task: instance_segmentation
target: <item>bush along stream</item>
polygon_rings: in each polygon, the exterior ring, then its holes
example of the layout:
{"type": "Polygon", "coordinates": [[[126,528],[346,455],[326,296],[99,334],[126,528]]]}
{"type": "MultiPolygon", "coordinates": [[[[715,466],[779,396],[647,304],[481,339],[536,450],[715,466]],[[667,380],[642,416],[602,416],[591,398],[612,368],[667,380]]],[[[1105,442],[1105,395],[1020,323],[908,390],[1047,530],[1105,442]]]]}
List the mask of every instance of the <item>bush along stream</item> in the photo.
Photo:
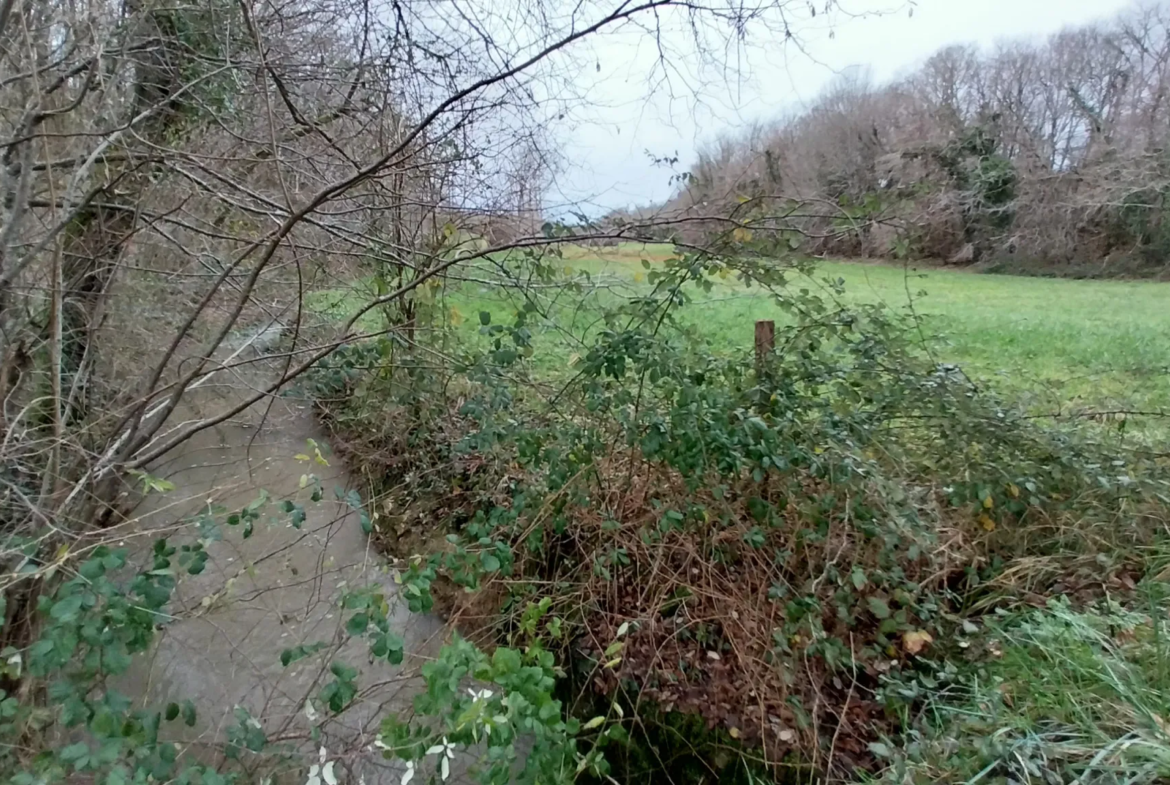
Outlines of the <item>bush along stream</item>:
{"type": "MultiPolygon", "coordinates": [[[[775,262],[683,254],[649,272],[649,294],[589,304],[597,320],[560,374],[543,371],[541,340],[559,329],[539,297],[517,288],[514,311],[480,313],[477,335],[448,324],[432,333],[452,361],[440,367],[418,361],[428,346],[389,338],[349,347],[313,380],[313,393],[339,447],[368,483],[375,541],[410,565],[401,578],[415,610],[440,609],[481,649],[526,652],[554,675],[584,775],[630,780],[670,776],[670,781],[951,780],[1143,782],[1170,776],[1165,609],[1166,456],[1109,450],[1097,425],[1072,426],[1027,416],[953,367],[935,363],[912,314],[839,303],[831,281],[824,297],[788,286],[785,268],[775,262]],[[767,291],[787,314],[766,357],[748,347],[711,347],[692,326],[691,297],[731,275],[767,291]],[[1062,683],[1060,700],[1037,684],[1062,683]]],[[[530,259],[537,277],[551,275],[544,261],[530,259]]]]}

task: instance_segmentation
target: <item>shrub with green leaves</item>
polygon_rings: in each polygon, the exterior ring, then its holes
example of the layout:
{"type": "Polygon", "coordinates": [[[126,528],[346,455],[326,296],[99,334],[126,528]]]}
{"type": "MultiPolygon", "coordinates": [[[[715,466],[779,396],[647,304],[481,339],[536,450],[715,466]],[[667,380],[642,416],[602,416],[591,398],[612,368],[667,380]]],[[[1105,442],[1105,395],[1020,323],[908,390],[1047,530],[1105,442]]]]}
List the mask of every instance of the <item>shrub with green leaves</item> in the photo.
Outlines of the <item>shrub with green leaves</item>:
{"type": "MultiPolygon", "coordinates": [[[[538,642],[566,658],[568,682],[607,701],[695,713],[740,744],[764,747],[768,759],[837,770],[883,765],[872,744],[906,720],[880,697],[883,675],[947,653],[961,622],[1028,592],[1046,592],[1068,576],[1092,570],[1114,582],[1135,570],[1161,519],[1165,470],[1148,456],[1105,452],[1082,432],[1032,419],[952,366],[934,363],[914,319],[880,307],[843,305],[840,281],[826,281],[827,297],[789,286],[786,267],[752,252],[753,239],[744,236],[734,258],[689,253],[648,270],[649,291],[605,305],[571,362],[572,378],[546,394],[540,389],[541,307],[534,298],[518,307],[513,321],[485,314],[478,330],[491,338],[441,385],[457,389],[463,437],[451,454],[482,468],[476,486],[459,485],[465,513],[433,521],[449,532],[441,546],[409,568],[422,597],[437,583],[452,582],[466,590],[446,606],[473,608],[499,643],[538,642]],[[760,359],[744,348],[709,346],[685,316],[693,295],[731,276],[767,291],[788,316],[777,326],[775,351],[760,359]],[[1134,525],[1115,525],[1126,514],[1134,525]]],[[[399,400],[389,385],[364,386],[362,401],[399,400]]],[[[417,436],[449,427],[450,419],[419,422],[417,436]]],[[[443,471],[422,461],[406,469],[416,475],[443,471]]]]}
{"type": "MultiPolygon", "coordinates": [[[[0,695],[0,768],[10,773],[12,783],[67,781],[76,776],[93,775],[112,785],[146,780],[217,783],[225,778],[198,764],[177,765],[178,747],[164,738],[167,723],[196,724],[195,708],[189,700],[157,709],[134,708],[130,698],[113,686],[113,679],[129,670],[134,658],[149,650],[157,625],[165,621],[177,570],[177,549],[161,538],[154,544],[150,566],[126,577],[128,550],[97,546],[74,566],[66,560],[41,581],[47,591],[38,597],[36,616],[24,622],[37,625],[37,637],[23,650],[8,648],[3,653],[8,684],[15,687],[14,693],[0,695]],[[57,578],[63,572],[73,577],[57,578]]],[[[187,572],[198,572],[203,562],[187,560],[187,572]]]]}

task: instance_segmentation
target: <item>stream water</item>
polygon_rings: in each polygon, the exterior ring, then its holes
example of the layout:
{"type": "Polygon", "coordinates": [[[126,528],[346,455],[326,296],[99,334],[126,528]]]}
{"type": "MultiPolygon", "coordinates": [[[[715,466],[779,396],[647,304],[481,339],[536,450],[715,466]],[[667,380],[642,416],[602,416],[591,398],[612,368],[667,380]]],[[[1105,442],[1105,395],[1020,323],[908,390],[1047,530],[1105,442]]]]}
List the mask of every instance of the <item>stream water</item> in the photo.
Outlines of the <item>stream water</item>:
{"type": "MultiPolygon", "coordinates": [[[[260,723],[270,741],[285,741],[295,754],[282,763],[257,756],[244,762],[274,782],[301,782],[323,746],[344,782],[398,782],[401,770],[370,749],[381,716],[406,708],[419,688],[416,666],[442,643],[443,625],[437,617],[409,613],[396,599],[396,583],[384,562],[371,549],[355,512],[335,497],[334,488],[349,490],[351,478],[332,457],[328,466],[304,459],[308,439],[326,443],[307,401],[286,395],[260,404],[219,426],[201,432],[150,470],[175,486],[171,491],[148,494],[127,526],[139,534],[172,536],[174,543],[191,542],[202,534],[193,519],[214,503],[236,512],[266,491],[272,500],[246,540],[240,527],[220,526],[221,537],[206,543],[210,558],[202,575],[181,578],[174,603],[174,620],[165,627],[153,652],[130,674],[130,691],[153,704],[192,699],[199,719],[183,740],[188,754],[211,759],[231,727],[240,723],[238,706],[260,723]],[[347,641],[339,599],[346,591],[373,583],[382,587],[391,607],[391,625],[406,641],[407,658],[401,667],[371,661],[366,641],[347,641]],[[343,714],[333,718],[314,696],[332,676],[327,669],[334,660],[359,668],[358,697],[343,714]],[[284,668],[279,660],[282,650],[323,641],[327,649],[284,668]],[[278,511],[277,503],[287,497],[305,502],[307,518],[298,530],[278,511]],[[320,477],[325,493],[322,502],[309,504],[301,477],[310,471],[320,477]],[[321,739],[309,740],[312,713],[320,715],[321,739]]],[[[194,391],[171,420],[176,423],[219,412],[253,388],[254,378],[227,375],[194,391]]]]}

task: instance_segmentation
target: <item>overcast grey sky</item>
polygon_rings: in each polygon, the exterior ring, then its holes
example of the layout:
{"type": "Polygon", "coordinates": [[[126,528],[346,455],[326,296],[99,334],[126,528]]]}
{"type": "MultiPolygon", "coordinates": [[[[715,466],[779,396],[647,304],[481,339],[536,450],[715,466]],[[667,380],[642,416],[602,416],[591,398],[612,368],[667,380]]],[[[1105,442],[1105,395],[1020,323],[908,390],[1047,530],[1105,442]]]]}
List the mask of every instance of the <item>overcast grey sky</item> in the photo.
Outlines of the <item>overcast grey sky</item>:
{"type": "Polygon", "coordinates": [[[841,0],[851,13],[901,8],[885,15],[838,19],[831,32],[821,17],[799,29],[804,54],[790,46],[758,42],[745,51],[727,53],[730,60],[746,67],[748,78],[713,84],[708,76],[696,102],[693,91],[700,80],[696,75],[674,74],[670,87],[660,84],[653,91],[645,78],[657,54],[643,35],[605,39],[590,56],[597,60],[593,69],[584,69],[581,79],[588,87],[592,105],[577,110],[562,137],[568,164],[555,192],[549,194],[549,208],[559,213],[567,203],[577,203],[594,215],[611,208],[650,203],[670,195],[669,171],[652,163],[645,151],[659,157],[678,155],[681,170],[694,160],[695,151],[706,141],[759,120],[767,120],[812,99],[835,74],[851,66],[868,66],[875,81],[883,82],[908,72],[938,49],[951,44],[968,42],[987,47],[1002,39],[1041,38],[1066,27],[1111,17],[1134,4],[1131,0],[916,0],[912,15],[901,0],[841,0]]]}

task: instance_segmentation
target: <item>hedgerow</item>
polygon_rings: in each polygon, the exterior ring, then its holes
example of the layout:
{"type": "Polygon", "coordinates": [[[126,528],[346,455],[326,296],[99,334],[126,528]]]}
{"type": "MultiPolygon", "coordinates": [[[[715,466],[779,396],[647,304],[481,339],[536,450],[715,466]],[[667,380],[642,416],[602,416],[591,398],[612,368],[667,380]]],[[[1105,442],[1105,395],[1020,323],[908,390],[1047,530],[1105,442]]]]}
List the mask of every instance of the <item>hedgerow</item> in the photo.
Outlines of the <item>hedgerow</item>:
{"type": "MultiPolygon", "coordinates": [[[[533,368],[555,326],[537,298],[520,294],[513,314],[480,313],[480,339],[467,345],[454,372],[404,374],[395,369],[411,349],[391,341],[354,348],[316,381],[327,417],[386,505],[374,528],[390,551],[412,559],[406,580],[429,609],[438,588],[441,604],[465,630],[487,644],[547,647],[567,663],[566,687],[576,708],[599,706],[649,740],[651,717],[692,714],[754,765],[838,773],[886,766],[884,738],[910,729],[906,705],[923,699],[883,687],[893,678],[931,681],[936,662],[963,662],[970,647],[961,632],[983,616],[1062,591],[1086,602],[1141,575],[1144,551],[1160,537],[1165,499],[1164,469],[1155,458],[1108,453],[1085,428],[1059,428],[1030,417],[961,373],[932,359],[912,314],[841,304],[841,282],[827,282],[828,298],[788,286],[788,269],[768,260],[688,253],[649,271],[650,293],[596,303],[597,322],[569,362],[570,374],[554,387],[533,368]],[[711,347],[677,315],[692,307],[691,295],[731,276],[768,290],[786,314],[772,350],[761,356],[735,347],[711,347]],[[372,437],[367,422],[388,410],[407,415],[372,437]],[[432,536],[399,541],[404,519],[423,523],[432,536]]],[[[646,764],[645,747],[634,743],[616,758],[631,770],[646,764]]]]}

